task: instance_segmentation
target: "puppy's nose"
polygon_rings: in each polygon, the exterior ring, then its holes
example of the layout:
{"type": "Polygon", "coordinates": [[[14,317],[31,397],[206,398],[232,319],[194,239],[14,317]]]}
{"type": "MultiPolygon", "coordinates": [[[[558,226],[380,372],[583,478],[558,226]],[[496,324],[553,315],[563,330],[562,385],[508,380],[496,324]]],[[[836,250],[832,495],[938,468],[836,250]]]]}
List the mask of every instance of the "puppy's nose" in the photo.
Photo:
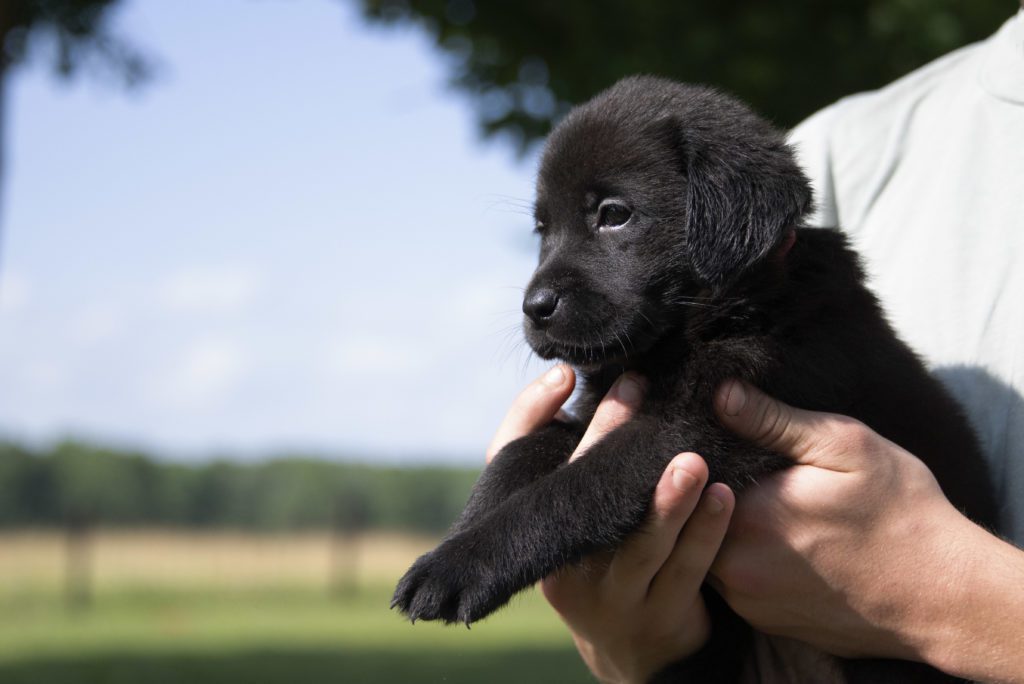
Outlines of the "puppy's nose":
{"type": "Polygon", "coordinates": [[[549,322],[554,314],[559,302],[559,296],[553,289],[547,288],[541,288],[528,293],[524,300],[522,308],[524,313],[532,320],[535,325],[542,326],[549,322]]]}

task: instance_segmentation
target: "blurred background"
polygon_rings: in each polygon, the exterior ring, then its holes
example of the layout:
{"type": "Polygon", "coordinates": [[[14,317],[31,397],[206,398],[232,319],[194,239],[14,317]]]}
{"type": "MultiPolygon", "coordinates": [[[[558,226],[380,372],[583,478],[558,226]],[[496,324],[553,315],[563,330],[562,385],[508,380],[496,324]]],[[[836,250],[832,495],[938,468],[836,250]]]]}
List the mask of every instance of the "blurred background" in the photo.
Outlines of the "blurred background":
{"type": "Polygon", "coordinates": [[[567,110],[628,73],[645,72],[716,85],[743,97],[784,128],[844,95],[875,88],[952,49],[989,35],[1018,8],[1016,0],[707,1],[239,0],[184,4],[154,0],[0,0],[0,682],[224,682],[589,681],[564,630],[534,592],[470,631],[404,622],[386,609],[392,585],[417,554],[429,549],[460,509],[481,465],[483,450],[512,397],[543,366],[532,360],[519,335],[520,290],[533,268],[531,187],[541,139],[567,110]]]}

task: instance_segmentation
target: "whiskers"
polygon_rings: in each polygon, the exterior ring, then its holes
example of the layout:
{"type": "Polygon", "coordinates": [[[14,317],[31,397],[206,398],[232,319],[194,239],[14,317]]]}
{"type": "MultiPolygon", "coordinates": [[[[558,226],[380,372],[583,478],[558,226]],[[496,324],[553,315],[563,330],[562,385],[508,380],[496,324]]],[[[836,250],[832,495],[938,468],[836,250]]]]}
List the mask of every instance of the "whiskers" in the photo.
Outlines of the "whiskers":
{"type": "Polygon", "coordinates": [[[657,328],[654,323],[641,309],[637,309],[636,312],[643,320],[649,327],[652,332],[657,328]]]}
{"type": "Polygon", "coordinates": [[[494,211],[515,214],[530,217],[532,226],[532,222],[534,211],[534,205],[532,201],[512,196],[497,194],[484,195],[487,206],[487,211],[494,211]]]}
{"type": "Polygon", "coordinates": [[[698,296],[689,296],[677,295],[666,300],[669,305],[675,305],[694,308],[714,309],[718,308],[722,308],[739,301],[739,298],[729,298],[698,296]]]}
{"type": "MultiPolygon", "coordinates": [[[[525,376],[533,354],[527,343],[523,334],[521,323],[517,315],[515,323],[505,325],[493,333],[500,338],[495,348],[495,357],[498,368],[504,370],[510,362],[514,362],[520,377],[525,376]]],[[[507,315],[512,313],[507,311],[507,315]]]]}

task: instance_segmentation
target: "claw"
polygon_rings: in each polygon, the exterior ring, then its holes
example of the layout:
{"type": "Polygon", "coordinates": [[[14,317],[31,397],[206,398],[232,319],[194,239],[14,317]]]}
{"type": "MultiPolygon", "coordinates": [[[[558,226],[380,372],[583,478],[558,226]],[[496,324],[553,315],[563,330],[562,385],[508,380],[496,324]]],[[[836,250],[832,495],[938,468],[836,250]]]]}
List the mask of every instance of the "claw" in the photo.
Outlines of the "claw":
{"type": "Polygon", "coordinates": [[[458,556],[446,552],[443,547],[418,559],[398,584],[391,606],[396,607],[414,624],[420,620],[430,621],[436,620],[448,625],[463,623],[469,630],[471,623],[491,612],[482,607],[492,603],[486,586],[481,583],[484,573],[476,572],[474,566],[460,561],[458,556]]]}

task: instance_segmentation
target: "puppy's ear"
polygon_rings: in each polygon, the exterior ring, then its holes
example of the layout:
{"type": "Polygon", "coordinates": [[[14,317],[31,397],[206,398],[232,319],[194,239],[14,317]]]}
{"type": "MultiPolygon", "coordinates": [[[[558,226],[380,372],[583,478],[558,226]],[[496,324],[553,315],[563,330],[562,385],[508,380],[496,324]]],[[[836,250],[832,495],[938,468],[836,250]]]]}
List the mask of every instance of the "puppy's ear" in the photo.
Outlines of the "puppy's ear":
{"type": "Polygon", "coordinates": [[[698,132],[679,131],[686,173],[687,249],[693,272],[708,286],[718,292],[771,252],[780,244],[790,228],[799,224],[802,217],[811,207],[812,198],[808,181],[797,165],[792,152],[781,136],[758,120],[760,130],[724,130],[718,139],[707,139],[698,132]]]}

